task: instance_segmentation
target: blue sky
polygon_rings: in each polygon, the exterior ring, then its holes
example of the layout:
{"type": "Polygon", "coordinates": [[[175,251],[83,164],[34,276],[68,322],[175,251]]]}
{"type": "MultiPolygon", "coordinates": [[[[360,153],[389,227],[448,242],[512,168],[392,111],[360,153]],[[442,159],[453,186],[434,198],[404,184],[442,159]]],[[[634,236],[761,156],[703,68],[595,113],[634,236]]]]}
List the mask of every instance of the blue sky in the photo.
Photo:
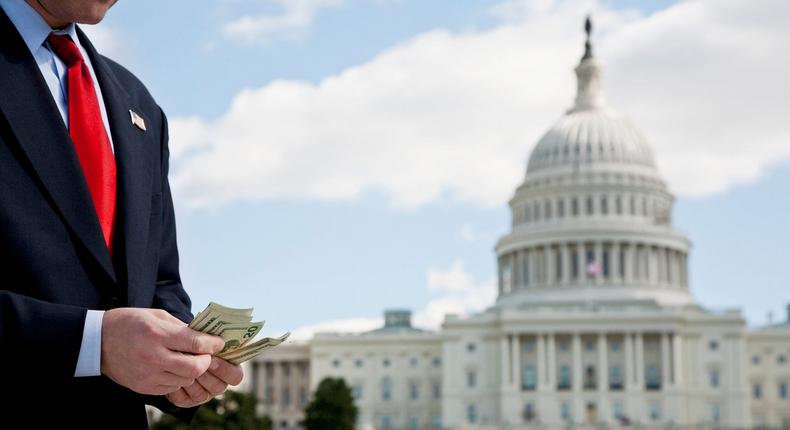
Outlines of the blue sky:
{"type": "MultiPolygon", "coordinates": [[[[332,91],[334,82],[354,81],[356,75],[375,76],[377,62],[403,63],[422,47],[450,43],[455,47],[508,36],[508,26],[528,32],[552,20],[573,22],[566,34],[555,30],[556,58],[529,64],[512,82],[528,81],[548,92],[535,109],[526,100],[522,119],[484,123],[470,135],[492,139],[481,151],[507,153],[512,162],[494,182],[482,170],[477,181],[458,182],[453,178],[471,169],[451,167],[452,160],[430,165],[427,179],[439,175],[434,192],[419,190],[420,186],[366,172],[344,178],[340,172],[302,183],[282,173],[268,173],[265,194],[254,190],[224,199],[229,186],[213,188],[217,179],[237,174],[220,150],[197,137],[175,149],[172,177],[181,175],[176,197],[183,278],[197,311],[211,300],[231,306],[254,306],[271,333],[353,318],[375,321],[386,307],[406,307],[428,314],[443,304],[475,310],[488,294],[495,272],[494,241],[509,229],[507,198],[519,181],[530,147],[571,102],[573,90],[571,67],[581,53],[581,16],[590,10],[601,17],[600,55],[607,60],[612,103],[633,117],[657,145],[660,165],[678,195],[674,223],[694,241],[690,267],[692,291],[703,305],[715,308],[740,307],[751,324],[765,324],[767,311],[785,319],[785,303],[790,302],[790,236],[787,225],[790,172],[786,133],[760,130],[766,144],[758,148],[746,141],[721,145],[698,137],[699,128],[685,128],[685,117],[669,118],[652,107],[673,105],[660,81],[633,98],[634,88],[642,88],[654,65],[637,47],[626,46],[618,33],[649,35],[654,27],[672,28],[685,22],[671,1],[604,1],[532,2],[453,0],[304,0],[301,19],[245,39],[227,28],[244,17],[276,17],[288,13],[276,1],[196,0],[189,2],[125,1],[119,2],[93,35],[96,43],[142,78],[177,128],[174,140],[192,134],[227,135],[236,104],[243,107],[244,93],[260,111],[245,112],[247,123],[261,122],[261,129],[242,136],[267,148],[266,113],[275,89],[304,98],[307,104],[333,104],[327,93],[344,95],[354,84],[332,91]],[[216,151],[219,162],[201,158],[202,170],[190,167],[193,160],[216,151]],[[511,140],[508,126],[525,122],[525,131],[511,140]],[[710,160],[711,172],[701,171],[693,155],[710,160]],[[201,204],[190,205],[204,189],[209,190],[201,204]],[[208,180],[196,180],[193,171],[206,173],[208,180]],[[540,77],[559,75],[555,85],[540,77]],[[356,177],[370,184],[354,187],[356,177]],[[341,183],[327,191],[321,184],[341,183]]],[[[735,112],[706,109],[706,127],[726,126],[735,112]]],[[[788,94],[786,87],[747,88],[759,110],[767,94],[788,94]]],[[[689,76],[679,72],[667,85],[705,87],[693,80],[694,65],[689,65],[689,76]]],[[[727,134],[751,136],[762,121],[754,120],[727,134]]],[[[342,144],[324,154],[311,147],[299,156],[331,157],[342,144]]],[[[340,127],[359,127],[369,121],[361,115],[340,127]]],[[[298,174],[308,176],[311,168],[285,162],[298,174]]],[[[710,13],[711,7],[690,7],[685,14],[710,13]]],[[[525,50],[542,42],[525,36],[525,50]]],[[[508,67],[506,50],[502,62],[484,68],[508,67]]],[[[738,69],[736,60],[724,59],[726,65],[738,69]]],[[[306,121],[297,126],[296,133],[312,125],[306,121]]],[[[411,165],[393,166],[408,174],[411,165]]]]}

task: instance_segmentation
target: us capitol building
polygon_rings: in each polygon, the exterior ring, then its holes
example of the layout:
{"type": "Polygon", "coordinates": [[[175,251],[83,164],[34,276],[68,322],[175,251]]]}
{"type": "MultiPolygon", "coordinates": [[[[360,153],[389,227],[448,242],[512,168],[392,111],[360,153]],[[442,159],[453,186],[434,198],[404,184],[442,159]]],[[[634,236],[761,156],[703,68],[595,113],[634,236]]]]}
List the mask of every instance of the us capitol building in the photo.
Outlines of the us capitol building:
{"type": "Polygon", "coordinates": [[[259,396],[259,412],[272,416],[276,428],[297,428],[311,392],[324,377],[343,377],[350,386],[360,410],[358,429],[566,429],[574,427],[601,428],[790,428],[790,321],[755,329],[748,328],[739,310],[710,311],[695,301],[688,287],[689,238],[672,226],[673,196],[658,171],[649,142],[634,125],[607,105],[600,87],[601,69],[589,43],[590,22],[585,52],[575,70],[579,89],[573,105],[541,139],[530,155],[525,177],[510,201],[513,228],[495,244],[499,275],[497,302],[484,312],[464,318],[448,314],[439,333],[412,328],[409,311],[387,311],[383,328],[360,334],[317,334],[308,344],[280,346],[249,364],[246,387],[259,396]]]}

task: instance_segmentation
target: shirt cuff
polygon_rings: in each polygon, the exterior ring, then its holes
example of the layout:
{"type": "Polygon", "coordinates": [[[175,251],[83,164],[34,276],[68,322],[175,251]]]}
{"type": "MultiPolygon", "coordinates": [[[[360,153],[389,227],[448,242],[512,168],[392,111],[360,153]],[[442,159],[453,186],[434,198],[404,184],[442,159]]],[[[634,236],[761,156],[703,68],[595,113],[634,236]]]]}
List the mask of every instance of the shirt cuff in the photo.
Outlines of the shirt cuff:
{"type": "Polygon", "coordinates": [[[102,323],[104,311],[92,310],[88,310],[86,315],[82,340],[74,377],[83,377],[100,376],[101,372],[101,343],[102,323]]]}

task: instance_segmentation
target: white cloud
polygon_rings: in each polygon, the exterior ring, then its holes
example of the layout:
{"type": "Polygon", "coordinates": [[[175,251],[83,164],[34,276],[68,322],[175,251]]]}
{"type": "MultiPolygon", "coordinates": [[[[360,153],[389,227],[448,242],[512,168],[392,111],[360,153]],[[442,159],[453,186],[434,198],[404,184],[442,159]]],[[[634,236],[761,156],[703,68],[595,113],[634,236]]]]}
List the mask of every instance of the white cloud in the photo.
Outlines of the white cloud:
{"type": "Polygon", "coordinates": [[[526,157],[535,142],[572,102],[575,85],[572,69],[581,55],[583,41],[582,24],[585,12],[595,11],[595,53],[606,66],[604,84],[610,104],[633,119],[653,143],[661,171],[680,196],[704,196],[758,179],[769,167],[790,159],[790,129],[785,124],[790,115],[790,33],[785,24],[790,18],[790,2],[780,0],[759,2],[714,0],[687,1],[645,18],[631,11],[613,11],[591,0],[573,0],[560,2],[508,3],[510,18],[494,29],[459,33],[437,30],[424,33],[385,51],[369,61],[315,84],[284,80],[239,93],[224,116],[209,122],[194,118],[178,121],[173,134],[174,154],[184,154],[172,180],[181,200],[193,207],[221,205],[230,201],[289,198],[331,200],[358,198],[368,192],[383,192],[396,207],[411,208],[440,200],[471,203],[482,206],[504,205],[524,174],[526,157]]]}
{"type": "Polygon", "coordinates": [[[88,25],[80,24],[80,27],[86,34],[99,53],[114,60],[115,61],[128,66],[134,63],[134,58],[128,46],[130,41],[115,28],[103,23],[95,25],[88,25]]]}
{"type": "Polygon", "coordinates": [[[223,29],[224,33],[227,37],[249,43],[258,42],[266,43],[277,37],[298,35],[305,30],[313,23],[315,16],[321,8],[341,6],[345,0],[272,0],[283,10],[279,15],[244,16],[226,24],[223,29]]]}
{"type": "Polygon", "coordinates": [[[436,294],[425,307],[417,312],[414,318],[415,325],[432,329],[438,329],[447,314],[466,315],[481,311],[492,305],[496,299],[496,288],[495,279],[491,279],[481,282],[476,281],[472,275],[465,270],[463,263],[458,259],[448,268],[430,268],[427,276],[428,290],[436,294]]]}

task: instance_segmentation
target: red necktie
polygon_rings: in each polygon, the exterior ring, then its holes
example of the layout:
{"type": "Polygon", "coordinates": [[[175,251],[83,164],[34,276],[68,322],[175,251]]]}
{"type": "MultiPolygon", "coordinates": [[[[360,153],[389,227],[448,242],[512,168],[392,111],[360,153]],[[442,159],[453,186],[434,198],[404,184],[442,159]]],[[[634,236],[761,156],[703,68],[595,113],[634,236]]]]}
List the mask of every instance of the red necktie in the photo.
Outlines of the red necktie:
{"type": "Polygon", "coordinates": [[[107,247],[111,254],[115,221],[116,203],[116,166],[110,142],[103,122],[98,100],[90,72],[77,46],[68,36],[50,34],[48,40],[54,52],[67,66],[68,104],[69,132],[82,168],[107,247]]]}

